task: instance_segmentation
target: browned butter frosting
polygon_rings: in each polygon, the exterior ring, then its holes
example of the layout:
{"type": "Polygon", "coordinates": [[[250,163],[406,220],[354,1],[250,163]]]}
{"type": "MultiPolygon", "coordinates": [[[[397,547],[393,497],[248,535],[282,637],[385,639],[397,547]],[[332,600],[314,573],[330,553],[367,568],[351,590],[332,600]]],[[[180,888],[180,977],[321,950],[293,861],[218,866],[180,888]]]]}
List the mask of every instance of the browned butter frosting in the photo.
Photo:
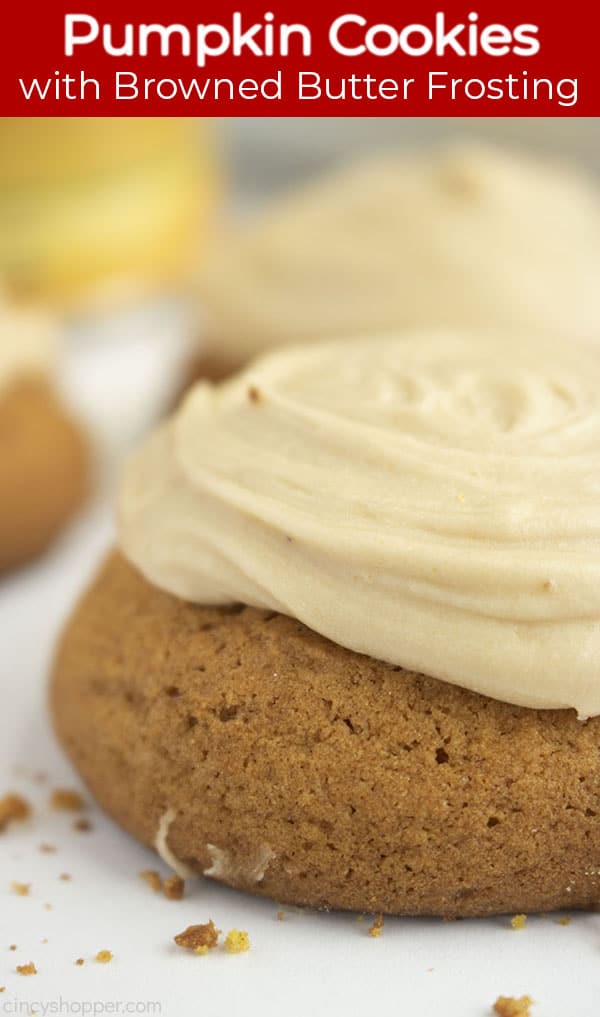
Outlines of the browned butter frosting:
{"type": "Polygon", "coordinates": [[[491,327],[600,340],[600,198],[597,188],[581,174],[557,164],[471,142],[417,153],[386,153],[336,169],[274,200],[240,226],[224,231],[203,265],[198,283],[204,319],[214,340],[214,350],[226,363],[245,365],[251,357],[270,348],[398,329],[429,327],[474,328],[491,327]]]}
{"type": "Polygon", "coordinates": [[[345,340],[270,354],[224,385],[197,384],[174,415],[141,448],[126,469],[119,509],[121,549],[150,581],[174,595],[203,604],[244,603],[289,614],[340,645],[508,702],[536,708],[573,707],[582,718],[600,713],[600,358],[590,349],[533,337],[435,332],[345,340]]]}

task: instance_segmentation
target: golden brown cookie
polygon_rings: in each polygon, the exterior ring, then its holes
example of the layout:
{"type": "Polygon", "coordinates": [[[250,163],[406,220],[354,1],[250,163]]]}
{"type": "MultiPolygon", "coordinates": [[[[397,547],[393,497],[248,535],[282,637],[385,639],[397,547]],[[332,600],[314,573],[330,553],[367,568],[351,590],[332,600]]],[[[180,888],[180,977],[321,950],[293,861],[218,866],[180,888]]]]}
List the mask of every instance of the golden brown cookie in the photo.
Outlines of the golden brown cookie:
{"type": "Polygon", "coordinates": [[[86,442],[77,424],[72,420],[47,381],[32,376],[15,382],[0,398],[0,572],[15,566],[42,552],[82,503],[88,487],[88,470],[86,442]]]}
{"type": "Polygon", "coordinates": [[[62,639],[54,671],[52,703],[58,736],[100,803],[120,824],[149,846],[161,830],[170,851],[185,865],[230,885],[295,904],[417,915],[462,916],[588,907],[600,901],[600,717],[581,724],[572,711],[536,711],[504,704],[343,649],[290,618],[249,608],[214,609],[187,604],[151,586],[118,554],[112,555],[78,607],[62,639]]]}

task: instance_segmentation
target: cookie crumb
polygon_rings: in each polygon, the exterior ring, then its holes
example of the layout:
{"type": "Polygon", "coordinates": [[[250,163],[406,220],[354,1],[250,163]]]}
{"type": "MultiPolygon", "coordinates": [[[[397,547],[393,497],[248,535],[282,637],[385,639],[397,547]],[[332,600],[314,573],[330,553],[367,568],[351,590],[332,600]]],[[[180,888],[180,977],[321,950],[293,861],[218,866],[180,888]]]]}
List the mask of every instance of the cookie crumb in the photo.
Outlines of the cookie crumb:
{"type": "Polygon", "coordinates": [[[511,925],[514,930],[521,930],[525,928],[527,920],[527,916],[524,914],[515,914],[511,920],[511,925]]]}
{"type": "Polygon", "coordinates": [[[113,953],[109,950],[103,949],[96,954],[95,959],[98,963],[105,964],[111,962],[113,958],[113,953]]]}
{"type": "Polygon", "coordinates": [[[528,996],[523,996],[519,998],[505,997],[500,996],[493,1005],[493,1012],[500,1017],[531,1017],[530,1007],[534,1001],[528,996]]]}
{"type": "Polygon", "coordinates": [[[56,846],[48,843],[41,843],[39,846],[39,851],[44,854],[51,854],[56,853],[57,849],[56,846]]]}
{"type": "Polygon", "coordinates": [[[76,831],[81,832],[89,832],[93,829],[92,825],[88,819],[84,818],[80,818],[73,823],[73,827],[76,831]]]}
{"type": "Polygon", "coordinates": [[[232,929],[227,934],[224,941],[224,947],[227,952],[231,954],[236,954],[248,951],[250,948],[250,942],[248,932],[243,930],[232,929]]]}
{"type": "Polygon", "coordinates": [[[570,916],[564,916],[559,919],[558,924],[562,926],[568,926],[571,924],[571,920],[572,920],[570,916]]]}
{"type": "Polygon", "coordinates": [[[255,403],[259,403],[262,399],[262,394],[259,388],[254,385],[249,386],[247,393],[249,401],[255,403]]]}
{"type": "Polygon", "coordinates": [[[4,993],[6,988],[5,986],[0,986],[0,993],[4,993]]]}
{"type": "Polygon", "coordinates": [[[147,869],[148,870],[143,870],[138,873],[139,877],[156,893],[162,892],[162,880],[159,871],[147,869]]]}
{"type": "Polygon", "coordinates": [[[163,891],[166,898],[170,900],[181,900],[184,895],[185,883],[183,879],[176,874],[175,874],[163,881],[163,891]]]}
{"type": "Polygon", "coordinates": [[[16,881],[12,881],[11,886],[12,891],[17,895],[22,896],[29,896],[31,887],[31,884],[27,883],[23,883],[16,881]]]}
{"type": "Polygon", "coordinates": [[[59,877],[60,881],[71,881],[72,877],[69,873],[61,873],[59,877]]]}
{"type": "Polygon", "coordinates": [[[23,821],[29,817],[31,813],[31,807],[28,801],[20,795],[12,793],[7,793],[0,801],[0,833],[13,822],[23,821]]]}
{"type": "Polygon", "coordinates": [[[25,964],[16,966],[16,970],[19,975],[28,976],[37,974],[37,969],[33,961],[25,964]]]}
{"type": "Polygon", "coordinates": [[[83,966],[84,964],[84,958],[79,957],[74,962],[76,966],[83,966]]]}
{"type": "Polygon", "coordinates": [[[54,907],[53,904],[49,903],[45,903],[44,905],[44,909],[48,911],[52,911],[54,907]]]}
{"type": "Polygon", "coordinates": [[[381,936],[384,923],[384,918],[382,914],[375,916],[373,923],[368,930],[368,935],[373,938],[377,938],[381,936]]]}
{"type": "Polygon", "coordinates": [[[79,792],[72,790],[62,788],[58,788],[53,791],[50,797],[50,805],[52,809],[59,811],[82,811],[85,807],[85,803],[83,798],[79,792]]]}
{"type": "Polygon", "coordinates": [[[285,913],[283,910],[279,910],[281,911],[278,911],[276,916],[278,921],[284,921],[285,919],[285,913]]]}
{"type": "Polygon", "coordinates": [[[9,950],[14,952],[15,951],[17,950],[17,946],[16,944],[12,944],[9,946],[9,950]]]}
{"type": "Polygon", "coordinates": [[[174,938],[175,943],[182,948],[192,950],[200,955],[204,954],[210,949],[214,949],[218,944],[219,936],[222,931],[216,928],[211,918],[207,923],[190,926],[181,933],[177,934],[174,938]]]}

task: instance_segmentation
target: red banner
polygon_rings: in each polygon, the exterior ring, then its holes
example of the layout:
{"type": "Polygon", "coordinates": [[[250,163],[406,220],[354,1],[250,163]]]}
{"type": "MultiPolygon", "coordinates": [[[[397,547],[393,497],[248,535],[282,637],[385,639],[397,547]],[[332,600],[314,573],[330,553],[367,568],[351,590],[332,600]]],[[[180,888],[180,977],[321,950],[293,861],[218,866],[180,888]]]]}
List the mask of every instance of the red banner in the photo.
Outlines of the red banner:
{"type": "Polygon", "coordinates": [[[587,116],[600,114],[600,87],[595,67],[600,35],[600,8],[587,2],[560,8],[540,0],[429,3],[425,0],[402,4],[381,0],[325,0],[319,4],[296,1],[234,4],[223,0],[206,2],[139,0],[57,0],[33,6],[12,2],[4,14],[0,79],[0,114],[7,116],[102,116],[106,115],[245,116],[587,116]]]}

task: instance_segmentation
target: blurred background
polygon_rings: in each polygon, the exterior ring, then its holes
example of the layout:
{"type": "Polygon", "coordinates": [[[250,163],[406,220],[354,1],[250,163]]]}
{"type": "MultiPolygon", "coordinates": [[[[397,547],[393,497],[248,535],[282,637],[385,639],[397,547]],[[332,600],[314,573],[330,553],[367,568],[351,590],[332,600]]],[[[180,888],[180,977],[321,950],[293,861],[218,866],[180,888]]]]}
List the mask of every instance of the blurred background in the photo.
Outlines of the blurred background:
{"type": "MultiPolygon", "coordinates": [[[[10,118],[0,123],[0,286],[6,302],[49,308],[63,332],[62,355],[56,362],[57,384],[111,460],[116,449],[127,445],[170,405],[183,384],[188,357],[202,342],[202,309],[195,293],[194,276],[211,255],[211,244],[220,222],[260,208],[269,198],[328,167],[386,149],[406,151],[438,142],[477,139],[573,163],[594,174],[600,173],[600,148],[597,118],[373,119],[369,118],[281,119],[252,118],[215,121],[173,118],[106,119],[100,118],[10,118]]],[[[4,322],[0,346],[20,341],[4,322]]]]}
{"type": "Polygon", "coordinates": [[[411,148],[443,142],[473,138],[505,145],[541,156],[565,158],[600,172],[600,136],[598,118],[283,118],[246,118],[223,121],[220,125],[224,156],[231,169],[234,193],[241,198],[254,198],[273,188],[282,188],[287,184],[352,155],[364,155],[387,148],[411,148]]]}

